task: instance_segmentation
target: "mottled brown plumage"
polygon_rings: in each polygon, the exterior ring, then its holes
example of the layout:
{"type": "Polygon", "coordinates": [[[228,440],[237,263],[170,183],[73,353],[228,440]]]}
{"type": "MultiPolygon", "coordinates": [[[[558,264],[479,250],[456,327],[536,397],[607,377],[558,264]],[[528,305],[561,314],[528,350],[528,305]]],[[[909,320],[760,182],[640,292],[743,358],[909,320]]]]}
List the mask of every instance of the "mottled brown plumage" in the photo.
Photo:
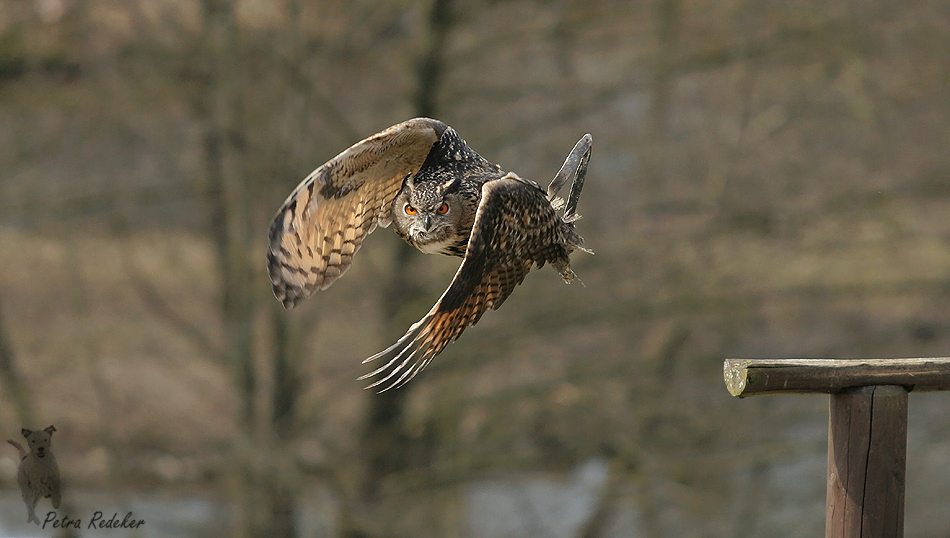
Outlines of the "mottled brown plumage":
{"type": "Polygon", "coordinates": [[[386,227],[393,222],[398,235],[423,252],[462,256],[463,262],[447,290],[428,313],[393,345],[363,362],[393,355],[385,365],[359,379],[380,376],[370,387],[392,388],[408,382],[467,327],[476,323],[488,308],[497,309],[523,280],[532,266],[550,262],[568,283],[574,279],[568,256],[574,249],[583,249],[583,240],[574,229],[575,210],[590,154],[591,138],[586,134],[577,144],[546,193],[537,184],[505,172],[473,151],[451,128],[436,120],[416,117],[359,142],[314,171],[293,192],[275,216],[270,229],[268,267],[275,294],[287,309],[329,285],[346,271],[366,235],[378,225],[386,227]],[[556,213],[565,203],[555,196],[566,181],[574,178],[569,202],[562,216],[556,213]]]}

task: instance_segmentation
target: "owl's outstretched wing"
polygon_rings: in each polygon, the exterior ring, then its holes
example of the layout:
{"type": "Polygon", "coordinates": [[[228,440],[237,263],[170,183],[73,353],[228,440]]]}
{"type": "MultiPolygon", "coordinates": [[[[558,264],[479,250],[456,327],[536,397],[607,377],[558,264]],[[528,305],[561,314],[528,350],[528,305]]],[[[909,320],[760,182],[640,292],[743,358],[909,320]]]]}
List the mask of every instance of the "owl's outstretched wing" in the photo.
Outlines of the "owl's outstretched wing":
{"type": "Polygon", "coordinates": [[[317,291],[328,287],[348,269],[364,238],[379,225],[386,227],[391,223],[391,206],[406,177],[417,172],[447,127],[443,122],[427,118],[415,118],[393,126],[355,144],[315,170],[297,186],[275,215],[269,231],[268,271],[275,295],[288,309],[317,291]]]}
{"type": "Polygon", "coordinates": [[[476,323],[488,308],[498,309],[517,285],[523,281],[533,264],[540,266],[550,261],[568,282],[573,277],[567,256],[574,247],[580,247],[583,241],[555,212],[544,192],[537,185],[511,174],[502,177],[485,183],[465,256],[452,282],[432,309],[392,346],[363,362],[367,362],[395,353],[388,363],[361,378],[382,376],[366,388],[383,385],[382,391],[399,386],[409,381],[452,341],[458,338],[467,327],[476,323]]]}

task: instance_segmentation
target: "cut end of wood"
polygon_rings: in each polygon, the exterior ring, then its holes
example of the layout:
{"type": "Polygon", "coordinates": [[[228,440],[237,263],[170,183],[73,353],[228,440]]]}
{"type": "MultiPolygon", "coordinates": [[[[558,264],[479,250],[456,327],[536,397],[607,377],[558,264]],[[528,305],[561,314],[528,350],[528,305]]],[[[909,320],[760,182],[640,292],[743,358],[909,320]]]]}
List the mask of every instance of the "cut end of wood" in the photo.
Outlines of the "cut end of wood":
{"type": "Polygon", "coordinates": [[[723,373],[724,379],[727,389],[732,396],[737,397],[742,397],[747,384],[747,377],[748,373],[747,366],[751,361],[747,359],[725,359],[723,367],[723,373]]]}

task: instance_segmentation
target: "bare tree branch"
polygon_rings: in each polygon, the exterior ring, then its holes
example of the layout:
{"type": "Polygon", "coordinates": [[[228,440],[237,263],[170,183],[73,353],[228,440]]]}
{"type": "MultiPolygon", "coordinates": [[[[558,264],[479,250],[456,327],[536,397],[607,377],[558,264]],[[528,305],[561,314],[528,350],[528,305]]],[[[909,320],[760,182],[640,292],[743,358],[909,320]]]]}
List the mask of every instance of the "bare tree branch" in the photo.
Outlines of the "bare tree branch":
{"type": "Polygon", "coordinates": [[[140,300],[160,321],[171,327],[188,340],[204,355],[220,364],[226,364],[225,353],[199,325],[185,318],[171,305],[166,301],[162,294],[144,274],[134,259],[133,244],[130,238],[126,237],[122,250],[122,262],[126,273],[132,282],[133,287],[140,300]]]}

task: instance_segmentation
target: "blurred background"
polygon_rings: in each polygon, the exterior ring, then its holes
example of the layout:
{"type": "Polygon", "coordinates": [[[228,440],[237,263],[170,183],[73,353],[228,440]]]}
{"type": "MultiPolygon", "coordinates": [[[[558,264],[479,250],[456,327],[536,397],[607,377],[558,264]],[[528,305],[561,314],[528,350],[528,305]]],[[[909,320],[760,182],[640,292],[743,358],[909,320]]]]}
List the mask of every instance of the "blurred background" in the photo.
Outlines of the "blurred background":
{"type": "MultiPolygon", "coordinates": [[[[938,357],[950,347],[950,5],[943,1],[537,0],[2,0],[0,15],[0,436],[18,440],[20,428],[57,427],[52,443],[66,487],[60,513],[87,521],[94,510],[146,519],[138,531],[82,531],[82,536],[472,537],[809,537],[823,535],[828,397],[795,395],[733,399],[724,388],[721,370],[724,357],[938,357]],[[447,121],[484,157],[546,186],[580,136],[590,131],[595,143],[577,227],[596,254],[572,256],[580,281],[566,287],[552,269],[534,270],[499,311],[490,313],[405,388],[379,395],[363,390],[361,360],[390,344],[427,311],[450,281],[459,260],[415,253],[387,229],[371,235],[346,277],[289,313],[272,296],[264,261],[267,223],[296,183],[350,143],[419,114],[447,121]]],[[[914,538],[950,536],[950,394],[911,394],[905,534],[914,538]]],[[[0,451],[0,535],[31,533],[15,479],[16,451],[5,443],[0,451]]]]}

